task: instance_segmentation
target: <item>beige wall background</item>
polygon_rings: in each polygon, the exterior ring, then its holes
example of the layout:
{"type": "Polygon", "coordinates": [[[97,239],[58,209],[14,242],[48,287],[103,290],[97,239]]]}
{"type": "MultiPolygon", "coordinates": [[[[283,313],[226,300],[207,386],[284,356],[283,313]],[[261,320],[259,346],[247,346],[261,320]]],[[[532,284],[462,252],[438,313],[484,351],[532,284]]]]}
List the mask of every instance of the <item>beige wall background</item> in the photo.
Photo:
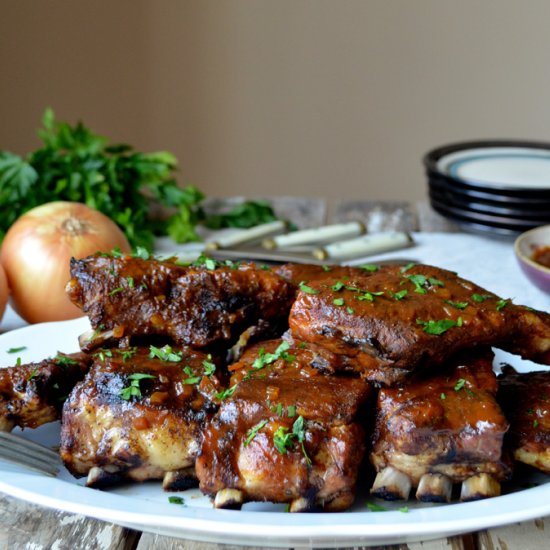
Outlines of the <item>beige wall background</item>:
{"type": "Polygon", "coordinates": [[[550,140],[550,2],[533,0],[271,0],[172,0],[32,1],[0,0],[0,148],[23,153],[39,145],[35,133],[45,106],[52,106],[59,118],[71,121],[81,120],[95,131],[143,150],[169,149],[180,159],[180,183],[194,183],[209,195],[243,194],[253,196],[278,193],[368,199],[419,199],[426,195],[421,156],[431,148],[449,141],[496,137],[550,140]]]}

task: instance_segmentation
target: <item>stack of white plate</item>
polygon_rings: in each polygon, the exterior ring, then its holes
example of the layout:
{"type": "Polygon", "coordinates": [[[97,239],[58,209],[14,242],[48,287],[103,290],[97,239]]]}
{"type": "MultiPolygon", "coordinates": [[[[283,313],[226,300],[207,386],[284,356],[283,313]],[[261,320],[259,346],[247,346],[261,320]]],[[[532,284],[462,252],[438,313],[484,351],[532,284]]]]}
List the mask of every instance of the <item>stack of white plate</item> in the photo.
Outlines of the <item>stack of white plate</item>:
{"type": "Polygon", "coordinates": [[[550,143],[504,140],[492,140],[452,144],[436,148],[425,155],[424,160],[428,178],[430,202],[436,211],[468,229],[505,235],[514,235],[537,226],[550,224],[550,143]]]}

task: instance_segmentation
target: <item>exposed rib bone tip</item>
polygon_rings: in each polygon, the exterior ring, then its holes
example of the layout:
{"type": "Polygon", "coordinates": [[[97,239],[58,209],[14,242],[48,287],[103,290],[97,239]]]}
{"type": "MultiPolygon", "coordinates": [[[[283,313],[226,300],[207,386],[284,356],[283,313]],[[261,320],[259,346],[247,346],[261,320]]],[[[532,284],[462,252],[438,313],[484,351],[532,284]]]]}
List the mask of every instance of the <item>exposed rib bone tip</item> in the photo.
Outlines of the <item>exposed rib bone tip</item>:
{"type": "Polygon", "coordinates": [[[79,335],[78,340],[81,350],[85,351],[89,351],[102,346],[104,344],[110,340],[114,338],[114,332],[115,331],[111,330],[99,332],[93,330],[89,330],[79,335]]]}
{"type": "Polygon", "coordinates": [[[407,475],[392,467],[387,467],[380,471],[377,475],[370,491],[373,495],[386,500],[407,500],[413,483],[407,475]]]}
{"type": "Polygon", "coordinates": [[[469,501],[482,499],[501,495],[501,487],[499,482],[490,474],[482,473],[469,478],[462,483],[460,501],[469,501]]]}
{"type": "Polygon", "coordinates": [[[243,492],[237,489],[225,488],[217,492],[215,497],[214,504],[214,508],[233,509],[240,509],[244,501],[244,496],[243,492]]]}
{"type": "Polygon", "coordinates": [[[429,473],[423,475],[420,480],[416,493],[416,498],[421,501],[426,502],[450,502],[452,494],[452,481],[446,476],[442,474],[436,474],[429,473]]]}
{"type": "Polygon", "coordinates": [[[195,468],[193,466],[187,468],[166,472],[163,478],[162,486],[164,491],[179,491],[197,487],[198,485],[198,480],[195,472],[195,468]]]}
{"type": "Polygon", "coordinates": [[[311,511],[315,509],[315,502],[311,499],[309,499],[304,497],[300,497],[290,502],[289,512],[294,513],[307,512],[311,511]]]}

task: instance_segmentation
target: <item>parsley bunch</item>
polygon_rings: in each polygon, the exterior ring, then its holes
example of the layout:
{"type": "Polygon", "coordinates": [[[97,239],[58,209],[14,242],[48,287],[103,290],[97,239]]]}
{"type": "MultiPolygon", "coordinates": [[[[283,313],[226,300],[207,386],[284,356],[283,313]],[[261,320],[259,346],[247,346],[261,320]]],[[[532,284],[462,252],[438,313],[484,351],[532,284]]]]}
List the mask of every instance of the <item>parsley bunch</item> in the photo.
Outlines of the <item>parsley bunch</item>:
{"type": "Polygon", "coordinates": [[[152,251],[155,236],[167,235],[179,243],[200,240],[195,227],[200,223],[221,227],[229,226],[247,227],[275,219],[271,208],[267,204],[250,201],[223,216],[207,217],[200,205],[205,196],[195,186],[179,187],[174,177],[177,159],[170,152],[140,153],[125,144],[110,145],[107,139],[94,133],[80,122],[73,126],[67,123],[56,121],[52,109],[47,109],[42,119],[43,127],[38,133],[42,146],[24,157],[5,151],[0,151],[0,241],[14,221],[25,212],[41,204],[53,201],[70,201],[83,203],[102,212],[120,226],[134,248],[140,246],[152,251]],[[152,219],[149,214],[152,201],[172,209],[172,215],[165,219],[152,219]]]}

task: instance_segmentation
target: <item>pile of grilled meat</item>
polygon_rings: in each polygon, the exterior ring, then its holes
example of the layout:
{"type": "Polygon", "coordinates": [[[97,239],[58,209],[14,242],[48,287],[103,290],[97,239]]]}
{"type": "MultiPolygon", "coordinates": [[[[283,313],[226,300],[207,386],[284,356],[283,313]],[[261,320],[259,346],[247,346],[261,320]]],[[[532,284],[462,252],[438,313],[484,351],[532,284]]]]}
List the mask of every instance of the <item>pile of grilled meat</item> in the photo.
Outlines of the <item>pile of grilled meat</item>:
{"type": "Polygon", "coordinates": [[[546,365],[550,364],[550,314],[511,303],[447,270],[425,265],[359,267],[287,265],[272,268],[204,259],[194,265],[122,255],[97,254],[71,263],[71,280],[66,288],[70,298],[89,318],[92,330],[80,337],[80,354],[61,354],[38,363],[0,369],[0,429],[33,427],[62,418],[60,455],[71,474],[87,477],[87,486],[105,487],[120,481],[162,479],[165,490],[181,490],[197,485],[219,508],[238,507],[248,500],[287,503],[289,511],[342,511],[354,502],[358,476],[371,486],[371,493],[385,499],[408,499],[413,487],[420,501],[449,502],[459,484],[461,501],[500,495],[500,483],[511,478],[514,459],[550,474],[550,371],[520,374],[507,367],[499,377],[494,374],[492,345],[546,365]]]}

